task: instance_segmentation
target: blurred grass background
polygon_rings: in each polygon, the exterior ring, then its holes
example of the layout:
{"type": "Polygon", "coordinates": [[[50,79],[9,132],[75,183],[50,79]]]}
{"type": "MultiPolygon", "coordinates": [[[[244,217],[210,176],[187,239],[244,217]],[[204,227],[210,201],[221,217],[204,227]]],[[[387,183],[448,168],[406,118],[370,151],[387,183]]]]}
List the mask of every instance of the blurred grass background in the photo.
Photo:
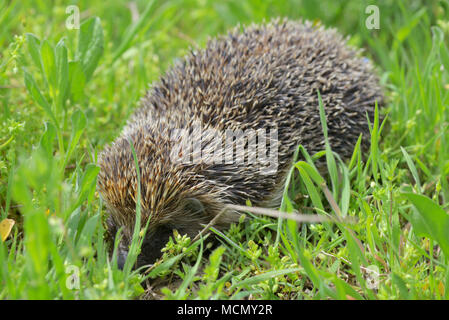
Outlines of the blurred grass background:
{"type": "MultiPolygon", "coordinates": [[[[16,222],[10,236],[0,244],[0,298],[68,299],[127,298],[138,296],[164,298],[256,298],[275,299],[358,298],[381,299],[404,298],[449,298],[449,273],[446,253],[449,230],[447,215],[449,200],[449,135],[448,131],[449,105],[449,0],[378,1],[380,30],[366,29],[368,1],[236,1],[189,0],[185,1],[37,1],[29,2],[0,0],[0,221],[9,217],[16,222]],[[361,220],[349,233],[346,228],[327,225],[301,226],[298,239],[287,232],[290,225],[280,225],[271,219],[258,217],[248,224],[238,224],[221,236],[224,245],[195,264],[201,250],[180,235],[169,244],[162,266],[151,274],[150,279],[179,278],[182,284],[179,288],[143,292],[140,274],[117,270],[109,258],[102,222],[106,214],[95,191],[96,155],[103,146],[114,139],[150,83],[192,48],[203,47],[208,38],[217,35],[238,24],[258,23],[279,16],[294,19],[306,19],[331,27],[350,37],[349,44],[365,49],[365,55],[377,65],[389,101],[382,113],[389,113],[378,146],[376,137],[369,161],[339,167],[347,185],[334,192],[347,213],[361,220]],[[57,95],[44,70],[34,63],[28,32],[37,37],[39,51],[54,48],[63,39],[68,61],[78,60],[80,33],[66,27],[68,5],[79,7],[81,22],[97,16],[102,29],[104,48],[92,77],[70,88],[80,92],[58,108],[57,95]],[[34,81],[56,115],[54,122],[29,90],[34,81]],[[80,271],[81,288],[72,290],[67,287],[67,266],[76,266],[80,271]],[[379,271],[380,283],[374,290],[366,282],[366,269],[373,264],[379,271]],[[271,235],[282,230],[282,243],[270,243],[271,235]],[[188,254],[176,255],[188,247],[188,254]],[[418,194],[421,198],[413,198],[410,193],[418,194]]],[[[317,207],[308,199],[290,195],[292,208],[317,207]]],[[[301,193],[307,194],[307,189],[300,185],[301,193]]]]}

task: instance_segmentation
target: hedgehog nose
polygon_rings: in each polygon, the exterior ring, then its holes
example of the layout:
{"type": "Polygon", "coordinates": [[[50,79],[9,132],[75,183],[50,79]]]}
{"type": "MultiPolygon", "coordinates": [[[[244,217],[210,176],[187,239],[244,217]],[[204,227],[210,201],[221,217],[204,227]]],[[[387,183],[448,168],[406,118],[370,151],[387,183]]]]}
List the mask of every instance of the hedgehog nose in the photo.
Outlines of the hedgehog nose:
{"type": "Polygon", "coordinates": [[[123,250],[119,250],[118,253],[117,261],[117,265],[120,270],[123,270],[126,260],[128,252],[123,250]]]}

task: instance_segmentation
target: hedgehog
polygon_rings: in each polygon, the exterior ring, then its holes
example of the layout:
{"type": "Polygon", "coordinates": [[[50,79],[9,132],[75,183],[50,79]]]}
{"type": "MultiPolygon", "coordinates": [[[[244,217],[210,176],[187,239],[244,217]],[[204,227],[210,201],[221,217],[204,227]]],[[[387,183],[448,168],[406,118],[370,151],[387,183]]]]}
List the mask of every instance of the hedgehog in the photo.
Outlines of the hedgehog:
{"type": "Polygon", "coordinates": [[[379,80],[369,59],[362,56],[361,50],[350,47],[344,37],[334,29],[306,21],[276,19],[269,22],[242,27],[238,26],[226,34],[209,40],[203,49],[191,50],[187,56],[179,60],[156,82],[151,85],[117,139],[105,147],[99,157],[100,171],[97,182],[98,189],[110,215],[107,220],[108,231],[113,235],[121,227],[122,235],[118,250],[118,265],[123,268],[135,224],[138,186],[137,172],[140,172],[141,212],[141,223],[148,226],[135,267],[150,265],[160,258],[162,249],[175,229],[193,238],[215,217],[214,227],[224,229],[239,217],[236,211],[223,209],[230,204],[244,204],[250,201],[252,205],[276,207],[280,202],[280,195],[296,149],[302,144],[310,155],[325,149],[325,143],[319,112],[318,91],[321,96],[327,118],[328,138],[332,149],[343,159],[349,158],[360,135],[362,135],[362,150],[367,150],[369,143],[369,130],[368,119],[373,120],[375,104],[382,105],[383,95],[379,80]]]}

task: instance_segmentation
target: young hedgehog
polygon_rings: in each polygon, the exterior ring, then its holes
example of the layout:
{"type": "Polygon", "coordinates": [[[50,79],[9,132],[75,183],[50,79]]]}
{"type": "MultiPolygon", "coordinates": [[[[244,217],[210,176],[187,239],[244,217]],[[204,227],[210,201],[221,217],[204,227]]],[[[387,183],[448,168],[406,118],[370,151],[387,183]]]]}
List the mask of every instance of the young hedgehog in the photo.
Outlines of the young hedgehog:
{"type": "MultiPolygon", "coordinates": [[[[363,133],[362,146],[365,150],[369,143],[369,130],[366,115],[373,121],[375,101],[382,105],[383,97],[379,82],[368,59],[361,57],[358,51],[347,46],[344,38],[334,30],[316,26],[309,22],[300,22],[275,20],[266,24],[234,29],[226,35],[209,41],[204,49],[191,53],[174,66],[151,87],[141,102],[141,106],[129,120],[120,137],[104,149],[99,158],[101,169],[98,178],[98,188],[110,213],[108,220],[109,231],[112,235],[123,226],[123,237],[119,246],[118,266],[123,266],[133,232],[137,194],[137,175],[130,142],[135,150],[140,171],[141,191],[142,225],[150,219],[148,228],[136,266],[151,264],[161,255],[161,251],[174,229],[193,238],[228,204],[244,204],[249,199],[255,206],[279,205],[279,192],[282,188],[296,148],[301,143],[311,155],[324,149],[324,138],[319,114],[318,91],[321,95],[327,117],[328,135],[332,149],[344,159],[350,157],[359,135],[363,133]],[[207,161],[193,152],[192,157],[188,153],[190,147],[180,144],[183,134],[174,134],[175,130],[182,130],[196,141],[200,141],[201,150],[214,147],[216,159],[224,159],[225,149],[215,148],[220,144],[210,132],[246,131],[252,129],[266,132],[276,129],[278,143],[270,144],[270,151],[276,152],[278,163],[276,170],[264,171],[262,165],[248,162],[253,150],[245,139],[244,163],[233,156],[232,161],[207,161]],[[177,161],[172,153],[185,157],[193,162],[177,161]]],[[[228,211],[217,219],[215,227],[224,228],[234,221],[237,213],[228,211]]],[[[257,143],[264,142],[258,136],[257,143]]]]}

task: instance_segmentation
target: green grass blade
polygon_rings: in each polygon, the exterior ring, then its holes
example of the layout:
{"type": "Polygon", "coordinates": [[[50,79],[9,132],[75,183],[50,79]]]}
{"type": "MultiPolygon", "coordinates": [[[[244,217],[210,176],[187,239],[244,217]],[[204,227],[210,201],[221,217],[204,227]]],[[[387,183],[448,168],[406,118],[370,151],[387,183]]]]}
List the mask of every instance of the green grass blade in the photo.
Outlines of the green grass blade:
{"type": "Polygon", "coordinates": [[[103,28],[102,30],[100,19],[97,17],[92,17],[81,24],[79,35],[79,41],[78,48],[77,57],[81,63],[82,68],[84,73],[86,82],[89,81],[93,74],[103,53],[104,43],[103,28]]]}
{"type": "Polygon", "coordinates": [[[447,260],[449,257],[449,239],[448,235],[449,225],[449,215],[441,207],[425,196],[412,193],[403,193],[404,196],[413,204],[416,209],[410,217],[410,220],[416,233],[421,236],[430,237],[438,242],[447,260]]]}

